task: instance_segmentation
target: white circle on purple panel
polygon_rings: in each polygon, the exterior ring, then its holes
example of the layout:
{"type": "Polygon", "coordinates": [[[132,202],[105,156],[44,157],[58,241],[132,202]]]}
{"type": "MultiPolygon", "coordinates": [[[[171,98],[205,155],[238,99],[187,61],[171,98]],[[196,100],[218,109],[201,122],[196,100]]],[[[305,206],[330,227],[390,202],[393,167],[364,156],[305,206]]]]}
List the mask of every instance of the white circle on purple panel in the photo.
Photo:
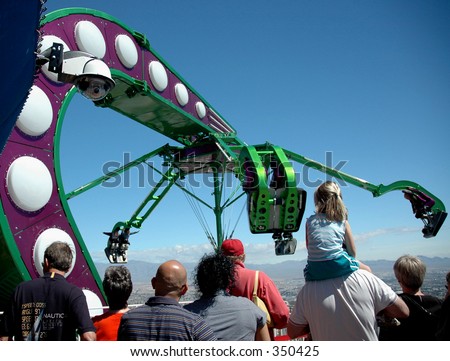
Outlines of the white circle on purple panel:
{"type": "Polygon", "coordinates": [[[116,37],[115,42],[115,49],[120,61],[125,67],[130,69],[134,67],[137,63],[138,59],[138,52],[134,43],[132,39],[128,35],[121,34],[116,37]]]}
{"type": "Polygon", "coordinates": [[[44,163],[38,159],[30,156],[23,156],[15,160],[10,166],[7,173],[6,182],[8,192],[15,204],[20,208],[26,211],[32,212],[37,211],[47,204],[51,196],[53,189],[52,177],[48,169],[44,163]]]}
{"type": "Polygon", "coordinates": [[[165,90],[167,88],[168,84],[168,77],[165,69],[163,65],[158,61],[151,61],[149,65],[149,73],[151,81],[153,85],[157,90],[161,92],[165,90]]]}
{"type": "Polygon", "coordinates": [[[201,119],[205,117],[206,115],[206,108],[204,104],[204,103],[199,101],[198,103],[197,101],[195,105],[196,111],[198,115],[201,119]]]}
{"type": "Polygon", "coordinates": [[[81,21],[76,24],[75,29],[75,39],[78,46],[80,50],[91,54],[101,59],[105,56],[106,52],[106,45],[104,37],[101,31],[95,24],[90,21],[81,21]]]}
{"type": "MultiPolygon", "coordinates": [[[[41,53],[53,46],[53,43],[59,43],[63,45],[63,51],[65,52],[70,51],[70,49],[66,43],[61,39],[60,38],[53,35],[46,35],[48,36],[43,36],[43,40],[39,43],[41,44],[40,53],[41,53]]],[[[57,82],[59,83],[57,79],[58,75],[55,73],[49,71],[48,68],[48,63],[42,66],[43,73],[44,73],[46,77],[52,81],[57,82]]]]}
{"type": "Polygon", "coordinates": [[[91,318],[95,316],[100,315],[104,313],[103,306],[103,305],[99,297],[95,293],[90,290],[86,289],[83,289],[83,292],[86,298],[87,305],[89,310],[89,313],[91,318]]]}
{"type": "Polygon", "coordinates": [[[76,261],[76,252],[75,245],[72,239],[69,234],[62,230],[58,228],[49,228],[42,232],[37,239],[33,251],[33,259],[36,269],[41,277],[44,273],[43,266],[45,250],[54,242],[58,241],[63,242],[68,244],[72,252],[73,256],[71,266],[69,270],[65,275],[66,278],[72,271],[76,261]]]}
{"type": "Polygon", "coordinates": [[[182,106],[184,106],[188,103],[189,99],[189,96],[188,91],[185,85],[180,83],[177,83],[175,87],[175,92],[178,103],[182,106]]]}
{"type": "Polygon", "coordinates": [[[33,85],[30,91],[30,93],[20,114],[16,122],[16,126],[24,133],[31,136],[39,136],[45,133],[49,128],[52,122],[53,112],[51,103],[45,92],[37,86],[33,85]]]}

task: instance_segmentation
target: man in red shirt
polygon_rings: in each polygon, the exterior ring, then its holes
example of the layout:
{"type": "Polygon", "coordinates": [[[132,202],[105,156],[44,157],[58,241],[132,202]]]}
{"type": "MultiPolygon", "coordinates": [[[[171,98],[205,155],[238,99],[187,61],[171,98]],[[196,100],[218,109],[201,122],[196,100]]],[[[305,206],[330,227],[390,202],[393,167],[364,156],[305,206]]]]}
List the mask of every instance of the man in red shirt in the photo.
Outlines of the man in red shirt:
{"type": "MultiPolygon", "coordinates": [[[[221,249],[224,255],[228,256],[236,265],[236,278],[234,286],[230,290],[230,294],[237,296],[242,296],[252,300],[253,291],[255,282],[255,276],[256,270],[247,269],[244,264],[245,260],[245,256],[244,247],[241,241],[237,239],[228,239],[222,242],[221,249]]],[[[258,281],[257,296],[264,301],[272,320],[272,328],[269,328],[271,339],[274,340],[274,335],[273,328],[280,329],[287,327],[287,322],[289,318],[289,310],[278,289],[270,277],[263,272],[259,271],[258,281]]]]}

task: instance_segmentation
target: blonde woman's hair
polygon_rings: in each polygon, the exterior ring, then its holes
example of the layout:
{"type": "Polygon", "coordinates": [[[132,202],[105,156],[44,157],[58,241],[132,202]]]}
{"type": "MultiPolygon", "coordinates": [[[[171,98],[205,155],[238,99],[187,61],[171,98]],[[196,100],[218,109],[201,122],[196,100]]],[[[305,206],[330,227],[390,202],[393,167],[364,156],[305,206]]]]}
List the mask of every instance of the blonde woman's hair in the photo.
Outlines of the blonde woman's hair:
{"type": "Polygon", "coordinates": [[[325,214],[327,219],[330,221],[335,221],[339,222],[347,219],[347,210],[343,202],[340,187],[334,182],[330,181],[326,181],[317,188],[314,194],[314,200],[315,204],[316,212],[325,214]]]}

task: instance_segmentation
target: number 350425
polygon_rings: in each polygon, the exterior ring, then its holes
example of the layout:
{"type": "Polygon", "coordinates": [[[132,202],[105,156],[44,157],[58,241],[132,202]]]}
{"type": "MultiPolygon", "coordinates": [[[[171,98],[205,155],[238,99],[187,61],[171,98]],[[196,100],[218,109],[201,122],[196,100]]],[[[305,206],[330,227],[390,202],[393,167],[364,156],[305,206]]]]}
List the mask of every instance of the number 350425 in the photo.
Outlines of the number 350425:
{"type": "Polygon", "coordinates": [[[281,346],[273,346],[272,356],[299,356],[304,357],[313,356],[318,356],[319,354],[319,347],[317,346],[304,346],[289,345],[285,345],[281,346]]]}

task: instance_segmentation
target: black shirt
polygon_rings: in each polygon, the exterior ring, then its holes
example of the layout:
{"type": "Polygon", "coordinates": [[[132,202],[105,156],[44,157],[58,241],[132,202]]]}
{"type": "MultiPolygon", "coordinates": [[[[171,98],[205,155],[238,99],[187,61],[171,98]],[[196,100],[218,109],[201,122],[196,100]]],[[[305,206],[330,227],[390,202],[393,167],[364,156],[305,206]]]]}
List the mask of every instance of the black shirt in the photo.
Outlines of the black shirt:
{"type": "Polygon", "coordinates": [[[448,296],[444,301],[442,305],[441,311],[438,323],[438,329],[436,334],[437,338],[437,340],[444,341],[450,341],[450,296],[448,296]]]}
{"type": "Polygon", "coordinates": [[[406,303],[410,311],[409,317],[405,318],[397,318],[400,322],[400,326],[380,327],[380,332],[379,339],[383,341],[429,341],[436,340],[436,336],[438,317],[442,302],[439,298],[429,295],[424,295],[420,296],[416,295],[411,295],[403,293],[399,295],[406,303]]]}
{"type": "Polygon", "coordinates": [[[25,340],[34,328],[37,319],[41,316],[42,320],[39,336],[39,340],[76,340],[76,335],[91,331],[95,332],[95,328],[90,317],[85,296],[81,289],[67,281],[61,274],[48,273],[40,278],[23,282],[16,287],[9,306],[5,311],[0,330],[1,336],[14,336],[14,340],[25,340]]]}

